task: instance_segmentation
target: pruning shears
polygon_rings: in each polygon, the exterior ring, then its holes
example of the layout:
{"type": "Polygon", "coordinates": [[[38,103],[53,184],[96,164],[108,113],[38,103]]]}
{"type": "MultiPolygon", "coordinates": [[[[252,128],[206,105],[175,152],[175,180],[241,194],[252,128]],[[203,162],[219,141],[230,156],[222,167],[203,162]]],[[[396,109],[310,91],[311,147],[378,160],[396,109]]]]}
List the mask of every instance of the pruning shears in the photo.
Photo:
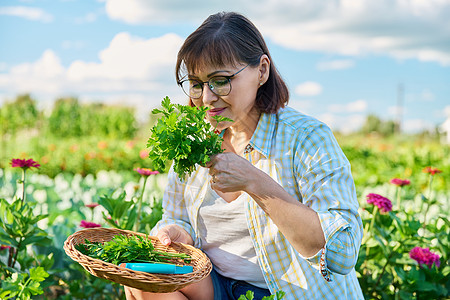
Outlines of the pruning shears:
{"type": "Polygon", "coordinates": [[[180,265],[167,263],[122,263],[118,266],[130,269],[135,271],[139,271],[151,273],[170,274],[185,274],[193,272],[193,267],[191,266],[180,265]]]}

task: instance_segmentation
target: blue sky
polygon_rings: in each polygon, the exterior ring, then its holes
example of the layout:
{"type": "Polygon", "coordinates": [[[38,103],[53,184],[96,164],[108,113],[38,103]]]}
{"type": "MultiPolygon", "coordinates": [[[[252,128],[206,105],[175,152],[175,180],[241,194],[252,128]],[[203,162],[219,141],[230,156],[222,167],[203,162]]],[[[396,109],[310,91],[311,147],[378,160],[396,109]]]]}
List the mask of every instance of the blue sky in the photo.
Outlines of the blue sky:
{"type": "Polygon", "coordinates": [[[136,106],[142,118],[166,96],[181,104],[186,100],[174,80],[174,67],[177,51],[183,41],[208,15],[220,11],[235,11],[243,13],[255,23],[265,37],[275,63],[290,88],[291,94],[290,106],[324,121],[333,129],[348,132],[359,129],[368,114],[375,114],[383,119],[395,119],[402,111],[402,128],[409,133],[434,128],[450,116],[450,0],[246,0],[233,0],[217,2],[170,0],[2,0],[0,6],[0,104],[13,99],[20,93],[31,93],[43,109],[49,109],[56,98],[75,95],[83,102],[101,102],[136,106]],[[397,104],[399,86],[403,89],[403,106],[400,110],[397,104]]]}

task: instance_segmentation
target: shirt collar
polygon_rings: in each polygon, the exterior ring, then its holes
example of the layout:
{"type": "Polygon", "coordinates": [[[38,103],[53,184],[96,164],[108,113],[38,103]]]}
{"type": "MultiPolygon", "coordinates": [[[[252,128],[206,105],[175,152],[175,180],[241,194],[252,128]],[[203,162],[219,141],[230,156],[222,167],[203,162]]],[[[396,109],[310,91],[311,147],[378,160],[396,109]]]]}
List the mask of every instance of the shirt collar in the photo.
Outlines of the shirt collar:
{"type": "Polygon", "coordinates": [[[261,113],[261,115],[254,133],[250,141],[250,145],[256,150],[263,154],[267,158],[269,157],[272,141],[274,133],[277,116],[276,114],[261,113]]]}

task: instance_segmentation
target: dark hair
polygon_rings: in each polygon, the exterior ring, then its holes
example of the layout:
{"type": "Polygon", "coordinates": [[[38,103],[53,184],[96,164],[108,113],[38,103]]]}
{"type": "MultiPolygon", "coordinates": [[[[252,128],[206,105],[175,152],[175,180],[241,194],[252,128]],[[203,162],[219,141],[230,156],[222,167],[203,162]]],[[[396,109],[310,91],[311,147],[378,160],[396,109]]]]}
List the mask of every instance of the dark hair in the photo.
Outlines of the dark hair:
{"type": "Polygon", "coordinates": [[[176,78],[178,83],[187,72],[194,72],[205,66],[209,66],[220,67],[228,65],[236,66],[239,63],[249,64],[251,66],[255,66],[259,65],[261,56],[265,54],[269,57],[270,63],[270,68],[268,80],[258,90],[256,98],[256,105],[260,112],[271,113],[275,113],[287,104],[289,99],[289,93],[288,88],[275,67],[265,42],[260,32],[252,22],[242,15],[234,12],[222,12],[210,16],[191,34],[187,38],[178,53],[176,68],[176,78]]]}

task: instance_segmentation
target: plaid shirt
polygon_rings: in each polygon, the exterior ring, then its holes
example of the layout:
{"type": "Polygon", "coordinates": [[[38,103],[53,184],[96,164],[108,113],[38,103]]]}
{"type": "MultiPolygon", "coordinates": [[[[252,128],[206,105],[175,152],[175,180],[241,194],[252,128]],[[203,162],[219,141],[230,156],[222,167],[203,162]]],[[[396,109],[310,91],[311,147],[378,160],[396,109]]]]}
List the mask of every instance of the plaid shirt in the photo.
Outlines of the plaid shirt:
{"type": "MultiPolygon", "coordinates": [[[[244,156],[251,163],[268,174],[283,187],[287,192],[318,213],[326,241],[325,247],[312,257],[304,257],[297,252],[272,221],[250,196],[245,193],[247,225],[268,287],[272,293],[282,290],[286,293],[285,299],[364,299],[354,270],[362,237],[362,222],[358,212],[358,203],[349,163],[328,127],[314,118],[302,114],[290,108],[280,109],[277,114],[262,114],[244,156]]],[[[197,247],[201,248],[197,222],[199,208],[204,198],[209,179],[208,169],[198,166],[191,175],[182,181],[170,170],[168,178],[169,182],[163,198],[164,216],[151,232],[155,233],[160,228],[169,224],[177,224],[191,234],[197,247]]]]}

